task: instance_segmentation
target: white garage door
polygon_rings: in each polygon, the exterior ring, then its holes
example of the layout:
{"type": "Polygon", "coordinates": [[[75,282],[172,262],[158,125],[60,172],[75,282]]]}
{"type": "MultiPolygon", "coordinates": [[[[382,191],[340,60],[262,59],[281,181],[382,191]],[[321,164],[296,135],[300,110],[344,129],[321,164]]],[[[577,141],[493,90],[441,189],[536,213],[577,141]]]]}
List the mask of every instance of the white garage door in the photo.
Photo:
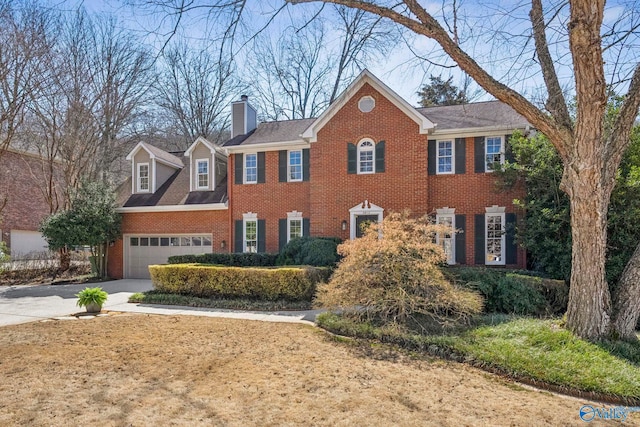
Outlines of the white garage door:
{"type": "Polygon", "coordinates": [[[125,235],[125,242],[124,260],[125,270],[125,278],[149,278],[148,266],[158,264],[166,264],[170,256],[177,255],[195,254],[208,253],[212,252],[212,235],[125,235]]]}
{"type": "Polygon", "coordinates": [[[41,253],[48,250],[48,244],[40,232],[23,230],[11,230],[11,235],[10,239],[11,245],[11,253],[12,257],[17,258],[34,253],[41,253]]]}

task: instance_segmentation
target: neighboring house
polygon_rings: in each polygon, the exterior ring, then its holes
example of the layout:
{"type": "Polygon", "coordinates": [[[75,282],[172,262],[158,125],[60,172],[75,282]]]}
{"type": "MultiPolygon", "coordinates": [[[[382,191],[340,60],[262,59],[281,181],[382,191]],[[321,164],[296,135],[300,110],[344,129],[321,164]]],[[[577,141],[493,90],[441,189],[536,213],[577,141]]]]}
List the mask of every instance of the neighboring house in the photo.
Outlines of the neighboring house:
{"type": "MultiPolygon", "coordinates": [[[[50,207],[43,191],[49,180],[49,164],[36,154],[17,150],[10,148],[0,153],[0,207],[5,206],[0,212],[0,240],[6,242],[11,251],[12,258],[47,251],[49,247],[38,229],[42,220],[50,214],[50,207]]],[[[54,164],[55,169],[58,164],[54,164]]]]}
{"type": "Polygon", "coordinates": [[[409,209],[415,215],[433,214],[437,222],[450,225],[460,232],[439,237],[451,264],[493,265],[523,268],[526,264],[524,251],[515,245],[512,227],[521,213],[514,208],[512,200],[523,196],[522,189],[498,192],[491,169],[495,162],[503,162],[507,156],[506,141],[515,129],[528,130],[527,121],[505,104],[495,101],[444,107],[414,108],[370,73],[365,70],[323,114],[316,118],[257,124],[255,110],[245,97],[232,104],[232,138],[219,148],[200,137],[181,157],[141,143],[127,157],[132,163],[132,181],[124,184],[120,210],[123,214],[123,240],[114,243],[110,256],[110,276],[115,277],[146,277],[148,263],[165,263],[168,254],[180,253],[225,252],[276,252],[292,238],[306,235],[357,239],[363,222],[381,220],[387,212],[409,209]]]}

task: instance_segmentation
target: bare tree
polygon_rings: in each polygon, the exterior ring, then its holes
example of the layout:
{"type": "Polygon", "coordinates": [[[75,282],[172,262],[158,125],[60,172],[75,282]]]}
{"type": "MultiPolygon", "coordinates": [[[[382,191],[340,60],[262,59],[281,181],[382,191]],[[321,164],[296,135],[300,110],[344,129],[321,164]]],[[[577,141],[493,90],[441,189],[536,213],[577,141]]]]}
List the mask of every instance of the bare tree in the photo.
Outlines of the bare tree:
{"type": "Polygon", "coordinates": [[[240,84],[234,73],[233,61],[224,57],[222,49],[216,53],[211,46],[204,46],[195,51],[189,46],[183,43],[169,47],[162,55],[164,62],[160,72],[158,88],[158,104],[169,121],[171,127],[178,129],[184,145],[182,149],[188,147],[197,137],[202,136],[216,143],[222,143],[226,134],[221,131],[229,126],[228,106],[234,96],[238,95],[240,84]]]}
{"type": "MultiPolygon", "coordinates": [[[[554,30],[566,35],[567,50],[572,64],[576,102],[576,119],[572,121],[556,70],[557,60],[551,53],[559,52],[557,45],[552,51],[547,42],[550,22],[557,22],[552,15],[546,21],[541,0],[532,0],[530,10],[531,34],[535,43],[535,51],[547,91],[546,111],[537,107],[515,90],[501,82],[459,45],[432,15],[415,0],[406,0],[392,7],[385,2],[351,0],[325,0],[324,2],[345,5],[387,18],[412,31],[435,40],[449,56],[485,90],[500,100],[510,105],[550,139],[562,158],[565,166],[562,188],[570,197],[572,236],[572,275],[567,320],[567,327],[582,338],[599,339],[614,331],[616,335],[631,338],[635,337],[633,330],[611,318],[615,313],[634,312],[640,311],[640,294],[616,300],[617,307],[612,311],[610,293],[605,278],[605,263],[607,210],[617,171],[622,155],[629,143],[630,130],[637,116],[640,103],[640,63],[630,48],[637,39],[638,18],[611,26],[612,31],[602,37],[605,0],[568,0],[569,7],[567,31],[558,25],[554,30]],[[607,82],[612,80],[605,73],[603,54],[606,49],[617,48],[630,64],[624,68],[619,62],[613,70],[628,82],[628,90],[624,101],[611,127],[605,128],[605,109],[607,102],[607,82]]],[[[296,0],[297,4],[315,0],[296,0]]],[[[638,11],[633,2],[627,6],[638,11]]],[[[561,7],[555,13],[562,14],[561,7]]],[[[625,289],[624,280],[620,288],[625,289]]]]}

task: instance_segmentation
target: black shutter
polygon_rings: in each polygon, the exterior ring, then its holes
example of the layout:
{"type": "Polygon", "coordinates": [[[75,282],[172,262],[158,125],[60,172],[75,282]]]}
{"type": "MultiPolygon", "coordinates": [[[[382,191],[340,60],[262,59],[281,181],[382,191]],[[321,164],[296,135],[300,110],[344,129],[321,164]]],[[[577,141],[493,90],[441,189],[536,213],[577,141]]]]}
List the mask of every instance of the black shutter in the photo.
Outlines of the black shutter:
{"type": "Polygon", "coordinates": [[[266,221],[264,219],[261,219],[257,220],[257,228],[258,226],[257,235],[257,240],[258,238],[257,247],[257,251],[260,253],[264,253],[266,250],[266,240],[265,238],[266,234],[265,225],[266,221]]]}
{"type": "Polygon", "coordinates": [[[515,161],[511,145],[509,141],[510,141],[512,135],[505,135],[504,139],[505,141],[505,148],[504,146],[505,154],[505,159],[510,163],[514,163],[515,161]]]}
{"type": "Polygon", "coordinates": [[[375,172],[380,173],[385,172],[385,141],[379,141],[375,146],[375,172]]]}
{"type": "Polygon", "coordinates": [[[234,157],[234,180],[235,184],[243,184],[243,175],[244,165],[243,154],[235,154],[234,157]]]}
{"type": "Polygon", "coordinates": [[[308,218],[303,218],[302,222],[303,228],[303,236],[310,236],[310,219],[308,218]]]}
{"type": "Polygon", "coordinates": [[[279,153],[279,182],[287,182],[287,157],[288,153],[287,150],[280,150],[279,153]]]}
{"type": "Polygon", "coordinates": [[[485,263],[485,215],[481,214],[476,214],[475,217],[475,264],[479,264],[484,265],[485,263]]]}
{"type": "Polygon", "coordinates": [[[506,245],[506,261],[505,259],[506,264],[517,264],[518,260],[517,254],[516,229],[516,222],[517,218],[515,213],[505,213],[506,233],[506,237],[505,241],[506,245]]]}
{"type": "Polygon", "coordinates": [[[258,152],[257,155],[257,182],[260,183],[265,183],[265,152],[258,152]]]}
{"type": "Polygon", "coordinates": [[[485,139],[482,135],[481,137],[475,137],[474,145],[475,147],[475,173],[485,173],[485,139]]]}
{"type": "Polygon", "coordinates": [[[435,175],[436,173],[436,140],[428,140],[428,175],[435,175]]]}
{"type": "Polygon", "coordinates": [[[357,148],[354,143],[349,143],[347,144],[348,156],[348,174],[356,174],[357,172],[357,148]]]}
{"type": "Polygon", "coordinates": [[[303,177],[303,181],[309,181],[310,179],[310,149],[303,149],[302,152],[302,157],[303,177]]]}
{"type": "Polygon", "coordinates": [[[244,224],[243,220],[236,220],[235,223],[235,241],[234,252],[243,252],[244,224]]]}
{"type": "Polygon", "coordinates": [[[465,138],[455,138],[455,174],[466,174],[466,142],[465,138]]]}
{"type": "Polygon", "coordinates": [[[279,219],[279,250],[282,251],[282,250],[287,243],[287,219],[279,219]]]}
{"type": "Polygon", "coordinates": [[[455,236],[455,262],[458,264],[466,264],[466,215],[455,215],[455,226],[458,231],[455,236]]]}

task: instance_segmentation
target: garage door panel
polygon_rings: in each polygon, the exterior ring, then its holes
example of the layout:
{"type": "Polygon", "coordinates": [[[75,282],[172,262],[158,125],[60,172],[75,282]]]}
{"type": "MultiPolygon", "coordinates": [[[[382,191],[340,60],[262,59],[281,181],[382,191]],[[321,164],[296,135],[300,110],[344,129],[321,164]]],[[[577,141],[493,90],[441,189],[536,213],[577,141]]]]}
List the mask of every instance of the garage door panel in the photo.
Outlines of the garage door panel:
{"type": "Polygon", "coordinates": [[[141,235],[139,236],[127,236],[125,239],[126,250],[125,251],[125,274],[127,278],[149,278],[148,266],[158,264],[167,264],[169,256],[207,253],[211,252],[212,248],[211,244],[204,246],[193,246],[193,237],[196,237],[195,242],[211,242],[211,235],[170,236],[164,235],[141,235]]]}

